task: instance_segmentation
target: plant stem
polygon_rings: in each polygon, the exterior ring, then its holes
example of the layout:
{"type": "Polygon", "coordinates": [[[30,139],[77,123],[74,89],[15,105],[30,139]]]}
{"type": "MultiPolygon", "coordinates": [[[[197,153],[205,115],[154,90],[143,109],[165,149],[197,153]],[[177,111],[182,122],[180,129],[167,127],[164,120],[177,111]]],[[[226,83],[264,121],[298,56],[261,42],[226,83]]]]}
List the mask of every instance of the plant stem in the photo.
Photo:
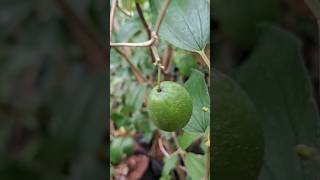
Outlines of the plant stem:
{"type": "Polygon", "coordinates": [[[139,70],[139,69],[134,66],[134,64],[132,64],[128,56],[119,48],[115,48],[116,51],[123,57],[124,57],[125,61],[129,64],[130,68],[132,71],[134,75],[139,83],[140,84],[142,84],[146,82],[147,81],[139,70]]]}
{"type": "Polygon", "coordinates": [[[116,43],[110,42],[110,46],[113,47],[118,47],[122,46],[129,47],[149,47],[154,44],[154,41],[155,43],[157,37],[156,36],[152,36],[151,39],[145,42],[137,43],[127,43],[129,42],[116,43]]]}
{"type": "Polygon", "coordinates": [[[110,30],[109,34],[110,32],[110,42],[111,40],[112,33],[114,18],[115,13],[117,2],[117,0],[113,0],[112,3],[110,15],[110,28],[109,26],[110,30]]]}
{"type": "Polygon", "coordinates": [[[205,180],[209,180],[210,172],[210,145],[207,149],[206,158],[206,171],[205,174],[206,172],[205,176],[205,180]]]}
{"type": "Polygon", "coordinates": [[[169,5],[170,1],[171,0],[164,0],[164,1],[161,8],[159,15],[158,15],[154,30],[155,30],[156,34],[158,34],[158,31],[159,33],[161,23],[165,15],[169,5]]]}
{"type": "Polygon", "coordinates": [[[198,51],[198,52],[202,58],[204,62],[205,62],[209,69],[210,69],[210,61],[206,55],[204,51],[204,48],[202,51],[198,51]]]}
{"type": "Polygon", "coordinates": [[[160,92],[161,90],[160,86],[161,74],[161,65],[159,64],[157,64],[158,73],[157,78],[157,91],[160,92]]]}

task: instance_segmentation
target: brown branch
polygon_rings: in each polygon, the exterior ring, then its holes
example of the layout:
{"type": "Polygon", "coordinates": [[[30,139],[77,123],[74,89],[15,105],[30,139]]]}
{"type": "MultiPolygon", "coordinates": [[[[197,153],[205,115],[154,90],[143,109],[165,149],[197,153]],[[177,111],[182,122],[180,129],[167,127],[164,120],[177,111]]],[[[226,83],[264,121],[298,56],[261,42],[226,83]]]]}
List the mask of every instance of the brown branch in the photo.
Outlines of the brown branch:
{"type": "Polygon", "coordinates": [[[169,45],[168,45],[165,50],[164,53],[163,58],[163,62],[164,70],[165,74],[168,74],[171,66],[171,62],[173,53],[173,48],[169,45]]]}
{"type": "Polygon", "coordinates": [[[142,84],[146,82],[146,80],[141,73],[134,65],[135,64],[132,64],[130,60],[127,56],[125,52],[124,52],[120,49],[119,48],[115,48],[116,51],[123,57],[124,57],[125,60],[129,65],[134,75],[139,83],[142,84]]]}
{"type": "Polygon", "coordinates": [[[132,14],[128,11],[124,9],[121,7],[120,6],[118,0],[116,4],[118,9],[125,15],[129,17],[132,17],[132,14]]]}
{"type": "Polygon", "coordinates": [[[153,37],[149,40],[145,42],[139,43],[129,43],[125,42],[121,43],[114,43],[110,42],[110,46],[113,47],[123,47],[121,46],[126,47],[149,47],[154,44],[154,43],[157,39],[157,37],[155,36],[151,36],[153,37]]]}
{"type": "Polygon", "coordinates": [[[158,140],[159,148],[163,154],[167,157],[171,156],[170,155],[165,149],[163,143],[162,144],[162,139],[161,136],[158,140]]]}
{"type": "Polygon", "coordinates": [[[149,40],[151,37],[151,33],[152,31],[145,18],[142,11],[141,7],[139,3],[136,3],[136,8],[139,16],[143,24],[143,25],[145,28],[148,34],[149,40]]]}
{"type": "Polygon", "coordinates": [[[314,15],[319,21],[320,19],[320,1],[314,0],[305,0],[305,2],[308,6],[314,15]]]}
{"type": "Polygon", "coordinates": [[[117,2],[117,0],[112,0],[112,3],[110,15],[110,26],[109,24],[110,31],[109,29],[110,37],[110,42],[111,40],[112,32],[114,19],[115,13],[117,2]]]}
{"type": "Polygon", "coordinates": [[[164,0],[164,4],[163,2],[162,7],[158,16],[155,26],[156,27],[154,29],[157,35],[159,32],[161,23],[165,15],[169,5],[170,1],[171,0],[164,0]]]}
{"type": "Polygon", "coordinates": [[[178,141],[177,136],[175,132],[172,133],[172,138],[173,138],[175,145],[176,143],[177,149],[181,149],[181,148],[178,141]]]}
{"type": "MultiPolygon", "coordinates": [[[[142,9],[139,3],[136,2],[136,8],[139,16],[142,22],[145,29],[146,30],[148,35],[148,39],[151,39],[151,35],[152,31],[145,18],[143,14],[142,9]]],[[[152,62],[156,61],[155,60],[153,54],[152,56],[152,52],[151,48],[149,48],[149,52],[152,58],[152,62]]]]}

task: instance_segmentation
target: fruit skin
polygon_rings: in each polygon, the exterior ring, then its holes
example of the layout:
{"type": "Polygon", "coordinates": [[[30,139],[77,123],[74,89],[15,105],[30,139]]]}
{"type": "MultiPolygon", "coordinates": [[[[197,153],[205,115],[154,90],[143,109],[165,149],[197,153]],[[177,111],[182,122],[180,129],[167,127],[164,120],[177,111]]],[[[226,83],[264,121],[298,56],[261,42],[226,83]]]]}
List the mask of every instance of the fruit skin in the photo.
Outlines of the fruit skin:
{"type": "Polygon", "coordinates": [[[164,81],[160,83],[161,92],[158,92],[157,86],[153,88],[148,98],[148,106],[147,104],[149,114],[151,119],[156,126],[160,129],[165,131],[172,132],[182,128],[188,123],[192,114],[192,108],[193,110],[192,101],[190,95],[186,89],[182,86],[174,82],[170,81],[164,81]]]}
{"type": "Polygon", "coordinates": [[[264,140],[262,128],[258,121],[258,117],[254,106],[244,91],[232,80],[226,76],[215,71],[213,74],[213,119],[211,127],[213,140],[212,141],[213,151],[211,159],[212,163],[213,179],[222,180],[257,180],[263,163],[264,153],[264,140]]]}

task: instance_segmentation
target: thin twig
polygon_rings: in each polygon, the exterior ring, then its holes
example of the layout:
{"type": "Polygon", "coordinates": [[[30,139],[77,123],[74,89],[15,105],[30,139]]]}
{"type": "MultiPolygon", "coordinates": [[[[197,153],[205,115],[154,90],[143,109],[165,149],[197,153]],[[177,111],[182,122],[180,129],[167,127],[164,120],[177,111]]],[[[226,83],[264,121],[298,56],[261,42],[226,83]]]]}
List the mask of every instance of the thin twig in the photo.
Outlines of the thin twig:
{"type": "Polygon", "coordinates": [[[305,2],[308,6],[314,15],[317,19],[320,19],[320,1],[314,0],[305,0],[305,2]]]}
{"type": "Polygon", "coordinates": [[[177,136],[175,132],[172,132],[172,137],[174,141],[174,142],[176,145],[178,149],[182,149],[181,148],[178,141],[177,136]]]}
{"type": "Polygon", "coordinates": [[[129,43],[125,42],[121,43],[114,43],[110,42],[110,46],[113,47],[123,47],[121,46],[130,47],[149,47],[156,41],[157,37],[156,36],[152,36],[154,37],[151,37],[151,39],[145,42],[139,43],[129,43]]]}
{"type": "Polygon", "coordinates": [[[158,140],[159,147],[162,153],[167,157],[171,156],[169,154],[165,149],[162,142],[162,138],[160,137],[158,140]]]}
{"type": "MultiPolygon", "coordinates": [[[[144,27],[147,32],[148,36],[148,39],[151,39],[151,35],[152,31],[145,18],[143,14],[142,9],[139,3],[137,1],[136,3],[136,8],[139,16],[142,22],[144,27]]],[[[155,60],[153,55],[152,54],[152,50],[153,49],[149,48],[149,52],[152,58],[152,62],[156,61],[155,60]]]]}
{"type": "Polygon", "coordinates": [[[167,74],[169,73],[171,65],[171,61],[173,53],[173,48],[169,45],[168,45],[165,50],[164,52],[163,59],[164,73],[167,74]]]}
{"type": "Polygon", "coordinates": [[[210,175],[210,147],[207,147],[207,154],[205,155],[206,159],[205,164],[206,168],[205,175],[205,179],[208,180],[210,175]]]}
{"type": "Polygon", "coordinates": [[[123,57],[124,57],[125,60],[129,65],[131,69],[137,80],[140,84],[142,84],[146,82],[146,80],[140,71],[132,64],[130,60],[127,56],[126,53],[125,53],[119,48],[115,48],[116,51],[123,57]]]}
{"type": "Polygon", "coordinates": [[[119,10],[125,15],[129,17],[132,17],[132,13],[131,13],[128,11],[124,9],[119,5],[119,1],[117,1],[116,5],[119,10]]]}
{"type": "Polygon", "coordinates": [[[137,1],[136,3],[136,8],[139,16],[143,24],[143,25],[145,28],[148,34],[149,40],[151,37],[151,33],[152,31],[145,18],[143,14],[142,9],[139,3],[137,1]]]}
{"type": "Polygon", "coordinates": [[[152,53],[155,59],[155,63],[159,63],[160,61],[160,57],[156,47],[153,45],[152,47],[151,45],[152,53]]]}
{"type": "Polygon", "coordinates": [[[165,15],[169,5],[170,1],[171,0],[164,0],[163,4],[162,5],[161,9],[156,22],[154,30],[155,30],[156,34],[160,33],[159,32],[161,23],[165,15]]]}
{"type": "Polygon", "coordinates": [[[112,32],[114,19],[115,13],[117,2],[117,0],[112,0],[112,3],[110,15],[110,27],[109,25],[110,31],[109,30],[110,35],[110,42],[111,40],[112,32]]]}

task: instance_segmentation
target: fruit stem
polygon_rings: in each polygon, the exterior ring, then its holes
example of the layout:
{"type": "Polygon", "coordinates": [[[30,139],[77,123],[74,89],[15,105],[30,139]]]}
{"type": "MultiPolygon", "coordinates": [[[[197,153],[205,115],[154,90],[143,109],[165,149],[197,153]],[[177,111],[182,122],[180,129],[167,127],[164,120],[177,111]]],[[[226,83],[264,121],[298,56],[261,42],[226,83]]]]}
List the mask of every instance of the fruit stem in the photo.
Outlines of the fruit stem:
{"type": "Polygon", "coordinates": [[[161,74],[161,66],[159,63],[157,66],[158,71],[157,80],[157,91],[160,92],[161,90],[160,86],[161,74]]]}
{"type": "Polygon", "coordinates": [[[204,48],[202,51],[198,51],[198,52],[202,58],[204,62],[205,62],[209,69],[210,69],[210,61],[206,55],[204,51],[204,48]]]}
{"type": "Polygon", "coordinates": [[[206,169],[205,180],[209,180],[210,170],[210,145],[207,149],[206,158],[206,169]]]}

